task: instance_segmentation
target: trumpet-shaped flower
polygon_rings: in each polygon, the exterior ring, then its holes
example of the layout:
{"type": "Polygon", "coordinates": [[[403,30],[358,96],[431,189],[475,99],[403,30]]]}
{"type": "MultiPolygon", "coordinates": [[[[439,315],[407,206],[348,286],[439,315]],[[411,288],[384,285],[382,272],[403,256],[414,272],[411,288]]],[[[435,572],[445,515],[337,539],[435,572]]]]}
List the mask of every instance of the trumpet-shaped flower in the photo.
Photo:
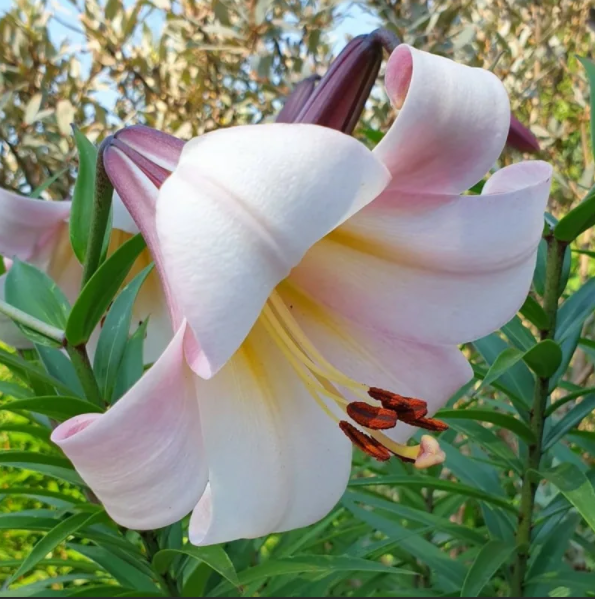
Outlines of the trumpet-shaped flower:
{"type": "Polygon", "coordinates": [[[52,436],[118,523],[133,528],[155,528],[170,524],[192,511],[189,533],[191,543],[209,544],[254,537],[307,525],[326,515],[342,495],[349,477],[352,444],[381,461],[396,455],[422,469],[445,459],[436,439],[424,435],[419,446],[405,445],[417,428],[440,431],[446,426],[432,416],[473,373],[457,345],[483,336],[506,323],[523,303],[532,278],[552,171],[544,162],[525,162],[500,170],[488,180],[482,195],[462,195],[493,166],[506,141],[511,117],[506,93],[495,75],[400,45],[391,56],[386,71],[386,89],[399,114],[393,126],[374,151],[339,131],[309,124],[276,124],[234,128],[209,133],[186,144],[180,154],[163,136],[145,128],[127,128],[116,135],[103,154],[107,172],[151,248],[165,291],[176,335],[153,368],[105,415],[82,415],[61,425],[52,436]]]}

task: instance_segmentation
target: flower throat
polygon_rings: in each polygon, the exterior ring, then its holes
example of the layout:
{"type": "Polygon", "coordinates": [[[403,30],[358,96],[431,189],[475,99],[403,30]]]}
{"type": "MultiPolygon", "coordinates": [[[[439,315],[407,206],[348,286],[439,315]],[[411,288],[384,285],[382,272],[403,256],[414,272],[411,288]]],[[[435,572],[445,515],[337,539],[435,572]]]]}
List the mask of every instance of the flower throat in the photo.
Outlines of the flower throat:
{"type": "Polygon", "coordinates": [[[427,405],[425,401],[406,397],[378,388],[359,383],[348,377],[325,359],[308,338],[278,293],[274,291],[264,306],[260,319],[263,325],[291,365],[321,409],[336,422],[343,432],[358,448],[379,461],[385,461],[395,456],[405,461],[414,463],[418,468],[425,468],[443,462],[444,455],[434,437],[424,436],[419,446],[407,446],[395,442],[381,431],[394,428],[399,421],[420,428],[433,431],[445,431],[448,427],[443,421],[427,417],[427,405]],[[345,414],[362,429],[357,427],[346,419],[339,418],[323,398],[330,400],[345,414]],[[357,397],[357,401],[348,401],[337,387],[346,388],[357,397]],[[379,405],[374,405],[370,400],[375,400],[379,405]]]}

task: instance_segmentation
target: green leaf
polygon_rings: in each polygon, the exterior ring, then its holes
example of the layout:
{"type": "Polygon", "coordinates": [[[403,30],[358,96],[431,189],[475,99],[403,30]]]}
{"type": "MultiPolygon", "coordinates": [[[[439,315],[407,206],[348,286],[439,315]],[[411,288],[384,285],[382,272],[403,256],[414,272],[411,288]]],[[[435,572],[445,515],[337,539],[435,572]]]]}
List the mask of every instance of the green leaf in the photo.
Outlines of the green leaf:
{"type": "Polygon", "coordinates": [[[587,416],[595,409],[595,393],[585,398],[583,401],[576,405],[567,413],[550,429],[544,444],[544,451],[546,451],[556,443],[567,433],[575,427],[587,416]]]}
{"type": "Polygon", "coordinates": [[[76,485],[84,485],[83,481],[74,470],[71,464],[67,459],[58,457],[40,454],[35,452],[13,450],[0,451],[0,465],[7,467],[12,467],[39,472],[46,475],[63,480],[76,485]]]}
{"type": "Polygon", "coordinates": [[[121,584],[127,587],[144,591],[155,592],[157,588],[154,582],[143,572],[133,565],[107,549],[106,547],[100,546],[78,545],[69,543],[68,547],[76,551],[94,562],[111,575],[121,584]]]}
{"type": "Polygon", "coordinates": [[[550,339],[546,339],[537,344],[523,355],[524,362],[539,376],[543,378],[547,378],[553,375],[559,367],[563,359],[562,350],[556,342],[550,339]]]}
{"type": "MultiPolygon", "coordinates": [[[[0,425],[0,432],[23,434],[34,437],[46,442],[50,442],[50,430],[37,425],[17,424],[10,422],[1,424],[0,425]]],[[[4,492],[3,489],[0,493],[4,492]]]]}
{"type": "Polygon", "coordinates": [[[522,360],[523,352],[515,348],[511,348],[509,347],[500,353],[489,369],[479,388],[480,389],[487,386],[496,381],[512,367],[522,360]]]}
{"type": "Polygon", "coordinates": [[[28,388],[18,384],[5,381],[0,381],[0,393],[7,396],[21,399],[24,398],[31,397],[35,394],[28,388]]]}
{"type": "Polygon", "coordinates": [[[47,179],[32,191],[29,195],[30,198],[35,199],[40,198],[41,194],[53,184],[57,180],[63,175],[68,172],[68,166],[53,175],[47,179]]]}
{"type": "Polygon", "coordinates": [[[186,556],[204,563],[218,573],[233,585],[237,587],[240,585],[239,579],[233,564],[227,554],[221,546],[195,547],[187,546],[181,549],[167,549],[160,551],[154,556],[153,563],[154,568],[160,573],[165,573],[169,568],[175,557],[181,555],[186,556]]]}
{"type": "Polygon", "coordinates": [[[507,348],[499,355],[490,367],[479,389],[478,390],[496,381],[522,360],[539,376],[545,378],[554,374],[560,365],[562,358],[562,351],[559,345],[554,341],[549,339],[539,342],[530,349],[524,352],[516,348],[507,348]]]}
{"type": "Polygon", "coordinates": [[[591,125],[591,134],[592,152],[595,153],[595,81],[595,63],[584,57],[577,57],[585,69],[589,84],[590,91],[591,125]]]}
{"type": "Polygon", "coordinates": [[[593,531],[595,531],[595,490],[591,483],[580,469],[572,464],[564,463],[551,470],[542,473],[542,477],[546,479],[558,488],[559,490],[566,498],[578,511],[593,531]]]}
{"type": "Polygon", "coordinates": [[[92,598],[103,597],[116,597],[120,596],[128,590],[124,587],[111,585],[98,586],[86,587],[78,591],[69,593],[68,597],[88,597],[92,598]]]}
{"type": "Polygon", "coordinates": [[[96,405],[76,397],[60,396],[42,396],[40,397],[28,398],[0,404],[0,410],[16,411],[25,410],[43,414],[60,421],[63,421],[81,414],[92,413],[99,413],[103,410],[96,405]]]}
{"type": "Polygon", "coordinates": [[[595,189],[591,189],[582,202],[569,212],[559,221],[554,230],[554,236],[560,241],[568,243],[572,242],[580,235],[595,224],[595,189]]]}
{"type": "Polygon", "coordinates": [[[79,397],[83,397],[85,395],[78,377],[72,363],[64,353],[58,349],[37,345],[36,349],[42,362],[49,374],[59,380],[70,389],[69,395],[73,394],[79,397]]]}
{"type": "Polygon", "coordinates": [[[488,583],[492,577],[517,549],[509,543],[498,540],[492,540],[483,546],[469,570],[464,582],[460,597],[478,597],[482,590],[488,583]]]}
{"type": "Polygon", "coordinates": [[[547,329],[549,323],[547,315],[542,307],[533,297],[529,295],[520,310],[520,313],[539,329],[543,330],[547,329]]]}
{"type": "Polygon", "coordinates": [[[80,263],[84,263],[91,224],[94,197],[97,153],[97,149],[80,131],[77,127],[73,127],[74,140],[78,150],[79,164],[78,173],[74,188],[69,225],[71,245],[76,256],[80,263]]]}
{"type": "MultiPolygon", "coordinates": [[[[46,323],[63,330],[66,325],[70,308],[69,302],[59,287],[49,276],[30,264],[15,259],[6,277],[5,286],[5,299],[9,304],[46,323]]],[[[59,345],[45,336],[22,325],[16,324],[32,342],[55,347],[59,345]]]]}
{"type": "Polygon", "coordinates": [[[76,346],[87,342],[96,327],[116,294],[126,278],[138,256],[145,249],[146,245],[141,235],[137,234],[125,243],[104,262],[87,283],[72,308],[66,327],[66,337],[71,344],[76,346]]]}
{"type": "Polygon", "coordinates": [[[335,572],[372,572],[390,574],[414,575],[414,572],[385,565],[378,562],[347,556],[318,555],[314,556],[298,556],[268,561],[243,571],[239,575],[240,585],[246,585],[258,580],[285,575],[296,575],[310,573],[322,573],[329,574],[335,572]]]}
{"type": "Polygon", "coordinates": [[[488,422],[511,431],[528,443],[532,443],[535,439],[534,435],[530,428],[522,421],[511,415],[487,409],[472,409],[466,408],[464,409],[454,409],[440,410],[436,417],[444,420],[459,419],[488,422]]]}
{"type": "Polygon", "coordinates": [[[576,334],[580,332],[586,319],[592,314],[595,309],[595,276],[586,282],[583,286],[563,303],[559,310],[556,331],[556,340],[560,343],[576,334]]]}
{"type": "Polygon", "coordinates": [[[63,393],[71,394],[71,390],[59,380],[49,375],[45,372],[18,355],[10,353],[4,350],[0,349],[0,363],[6,366],[26,382],[30,379],[42,384],[51,386],[63,393]]]}
{"type": "Polygon", "coordinates": [[[110,401],[112,397],[118,373],[126,347],[131,323],[133,306],[140,288],[153,268],[153,263],[144,269],[123,289],[114,302],[108,313],[102,328],[97,347],[94,360],[94,369],[103,397],[110,401]]]}
{"type": "Polygon", "coordinates": [[[116,380],[112,401],[116,401],[126,393],[141,377],[144,371],[144,342],[149,319],[147,318],[138,328],[127,342],[121,361],[116,380]]]}
{"type": "Polygon", "coordinates": [[[516,514],[516,508],[505,498],[495,496],[480,489],[459,483],[427,476],[417,475],[419,476],[386,476],[355,479],[349,482],[349,488],[370,486],[385,485],[407,488],[420,489],[427,488],[447,491],[456,495],[460,495],[477,499],[494,505],[516,514]]]}
{"type": "Polygon", "coordinates": [[[55,507],[59,504],[70,507],[82,503],[82,501],[73,496],[54,491],[50,491],[42,488],[20,487],[10,487],[10,488],[0,490],[0,496],[21,496],[31,498],[55,507]]]}
{"type": "Polygon", "coordinates": [[[60,544],[77,531],[101,519],[106,517],[104,512],[90,514],[86,513],[78,513],[73,515],[61,522],[44,536],[33,548],[24,560],[18,569],[5,583],[6,586],[10,585],[15,580],[29,572],[42,560],[60,544]]]}

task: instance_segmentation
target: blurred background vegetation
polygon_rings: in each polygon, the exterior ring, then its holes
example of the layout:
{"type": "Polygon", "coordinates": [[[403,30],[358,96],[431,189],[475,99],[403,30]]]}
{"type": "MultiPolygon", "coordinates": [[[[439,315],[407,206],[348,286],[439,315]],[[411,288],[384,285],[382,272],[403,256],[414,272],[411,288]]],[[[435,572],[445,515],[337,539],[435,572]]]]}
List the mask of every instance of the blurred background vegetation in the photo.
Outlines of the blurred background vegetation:
{"type": "MultiPolygon", "coordinates": [[[[56,178],[45,194],[53,200],[69,197],[78,166],[70,126],[74,122],[96,143],[123,125],[142,123],[188,138],[219,127],[271,120],[294,84],[313,73],[323,73],[350,35],[367,32],[379,25],[392,29],[404,42],[472,65],[493,69],[505,82],[516,115],[539,137],[542,157],[555,165],[556,177],[550,209],[558,215],[579,201],[591,186],[595,172],[589,134],[589,85],[575,55],[594,57],[595,19],[585,0],[369,0],[355,3],[336,0],[59,0],[0,0],[0,150],[0,186],[26,194],[49,178],[56,178]]],[[[306,535],[300,531],[258,543],[238,543],[228,550],[235,565],[299,551],[380,557],[388,564],[409,565],[416,574],[413,586],[410,576],[406,596],[431,596],[433,586],[448,594],[463,574],[458,569],[478,545],[476,534],[512,523],[494,508],[479,507],[461,495],[422,490],[412,487],[367,494],[365,502],[378,508],[374,513],[358,507],[363,491],[352,488],[340,509],[306,535]]],[[[515,498],[513,453],[517,442],[507,429],[458,420],[446,441],[448,457],[446,479],[474,486],[502,500],[515,498]]],[[[0,483],[0,581],[11,574],[49,524],[42,522],[49,508],[60,510],[66,505],[58,497],[10,494],[9,489],[25,485],[84,499],[74,487],[39,474],[12,468],[3,468],[0,483]],[[40,519],[37,527],[20,525],[10,513],[33,514],[40,519]]],[[[581,526],[579,517],[559,507],[547,530],[541,528],[543,559],[533,563],[537,578],[532,591],[557,596],[595,596],[593,533],[581,526]],[[568,583],[562,574],[550,584],[538,577],[555,567],[578,576],[568,583]]],[[[49,587],[43,581],[51,576],[54,590],[79,580],[73,571],[87,571],[86,581],[123,581],[107,567],[99,568],[64,546],[20,582],[49,587]]],[[[403,581],[371,576],[323,578],[317,585],[292,587],[292,592],[369,596],[387,593],[398,596],[403,581]]],[[[0,411],[0,441],[3,449],[27,449],[52,454],[46,429],[27,418],[0,411]]],[[[568,461],[591,473],[595,441],[593,421],[588,418],[565,431],[553,460],[568,461]]],[[[561,387],[568,392],[594,385],[595,344],[592,340],[593,319],[589,317],[584,324],[583,339],[561,387]]],[[[385,132],[394,115],[380,85],[370,99],[356,136],[369,129],[385,132]]],[[[582,235],[573,253],[569,290],[576,290],[590,278],[591,232],[582,235]]],[[[479,378],[503,347],[495,337],[470,349],[479,378]]],[[[513,378],[462,402],[480,407],[483,401],[503,403],[508,383],[516,387],[526,374],[517,370],[513,378]]],[[[401,476],[410,472],[400,463],[380,467],[357,455],[355,476],[370,474],[401,476]]],[[[4,371],[0,391],[8,397],[27,396],[4,371]]],[[[521,157],[508,148],[501,161],[506,164],[521,157]]],[[[544,507],[552,497],[547,487],[537,497],[544,507]]],[[[495,581],[492,592],[499,594],[507,583],[495,581]]],[[[283,596],[283,581],[271,589],[283,596]]],[[[513,327],[503,333],[514,340],[513,327]]],[[[590,412],[583,406],[581,418],[590,412]]]]}

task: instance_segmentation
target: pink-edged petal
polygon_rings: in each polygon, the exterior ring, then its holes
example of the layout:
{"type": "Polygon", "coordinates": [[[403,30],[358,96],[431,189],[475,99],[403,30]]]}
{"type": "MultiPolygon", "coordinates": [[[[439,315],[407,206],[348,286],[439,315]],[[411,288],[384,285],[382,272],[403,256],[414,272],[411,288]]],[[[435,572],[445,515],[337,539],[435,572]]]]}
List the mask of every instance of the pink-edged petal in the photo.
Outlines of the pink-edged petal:
{"type": "MultiPolygon", "coordinates": [[[[26,349],[32,347],[32,344],[13,322],[12,320],[3,314],[0,314],[0,341],[10,346],[20,349],[26,349]]],[[[6,274],[0,276],[0,301],[5,299],[4,291],[6,278],[6,274]]]]}
{"type": "Polygon", "coordinates": [[[321,410],[259,322],[255,326],[240,349],[218,374],[209,380],[200,379],[197,383],[207,458],[209,462],[209,487],[194,512],[190,522],[189,539],[193,544],[206,545],[244,538],[254,538],[271,533],[309,525],[326,515],[340,498],[347,484],[351,461],[351,446],[335,422],[321,410]]]}
{"type": "Polygon", "coordinates": [[[118,147],[111,145],[104,150],[103,157],[105,168],[112,183],[129,214],[142,233],[153,258],[162,283],[167,304],[175,322],[174,328],[178,329],[183,317],[178,309],[175,296],[171,293],[168,283],[167,273],[165,273],[162,255],[155,224],[155,207],[159,191],[158,186],[137,164],[118,147]]]}
{"type": "MultiPolygon", "coordinates": [[[[322,305],[293,285],[291,279],[282,285],[281,292],[287,304],[292,306],[292,314],[321,354],[338,369],[357,382],[374,387],[379,387],[409,397],[419,398],[427,402],[430,416],[440,409],[455,392],[472,378],[473,372],[467,360],[456,346],[440,346],[404,341],[395,337],[390,330],[382,328],[367,328],[336,313],[322,305]]],[[[404,443],[413,435],[416,429],[399,422],[395,428],[383,432],[397,442],[404,443]]],[[[349,389],[344,389],[346,396],[350,396],[349,389]]],[[[352,395],[353,400],[360,399],[352,395]]]]}
{"type": "Polygon", "coordinates": [[[115,138],[130,147],[141,155],[167,171],[173,171],[177,165],[180,156],[185,142],[179,138],[149,127],[142,125],[134,125],[120,130],[116,133],[115,138]]]}
{"type": "Polygon", "coordinates": [[[165,272],[171,292],[198,341],[187,349],[194,369],[201,376],[209,378],[230,358],[250,330],[271,291],[301,259],[310,246],[375,198],[386,186],[389,176],[385,168],[363,144],[339,132],[313,125],[270,124],[226,129],[209,133],[186,144],[176,171],[162,185],[157,204],[157,227],[165,272]]]}
{"type": "Polygon", "coordinates": [[[21,196],[15,193],[0,189],[0,254],[11,258],[15,256],[22,260],[29,260],[39,246],[43,244],[57,226],[69,217],[71,202],[58,202],[33,199],[21,196]]]}
{"type": "Polygon", "coordinates": [[[101,501],[112,518],[121,525],[135,529],[154,529],[174,523],[193,509],[207,484],[208,470],[204,455],[198,405],[194,383],[195,377],[183,360],[183,338],[186,328],[184,323],[160,359],[120,401],[103,415],[82,415],[63,423],[52,433],[52,439],[70,459],[81,476],[101,501]]]}
{"type": "Polygon", "coordinates": [[[387,64],[385,82],[388,94],[392,102],[400,111],[394,124],[373,152],[387,165],[393,176],[392,186],[402,190],[431,193],[461,193],[480,180],[494,164],[505,145],[510,123],[510,112],[508,96],[502,84],[494,74],[486,70],[465,66],[442,57],[418,50],[406,45],[400,45],[392,54],[387,64]]]}
{"type": "Polygon", "coordinates": [[[384,329],[401,338],[429,344],[456,344],[480,338],[505,324],[516,312],[524,301],[531,282],[536,259],[536,252],[543,228],[543,213],[549,193],[552,170],[548,164],[536,161],[517,164],[498,171],[488,182],[482,196],[440,196],[387,191],[376,201],[314,247],[292,273],[292,279],[320,301],[363,325],[384,329]]]}

